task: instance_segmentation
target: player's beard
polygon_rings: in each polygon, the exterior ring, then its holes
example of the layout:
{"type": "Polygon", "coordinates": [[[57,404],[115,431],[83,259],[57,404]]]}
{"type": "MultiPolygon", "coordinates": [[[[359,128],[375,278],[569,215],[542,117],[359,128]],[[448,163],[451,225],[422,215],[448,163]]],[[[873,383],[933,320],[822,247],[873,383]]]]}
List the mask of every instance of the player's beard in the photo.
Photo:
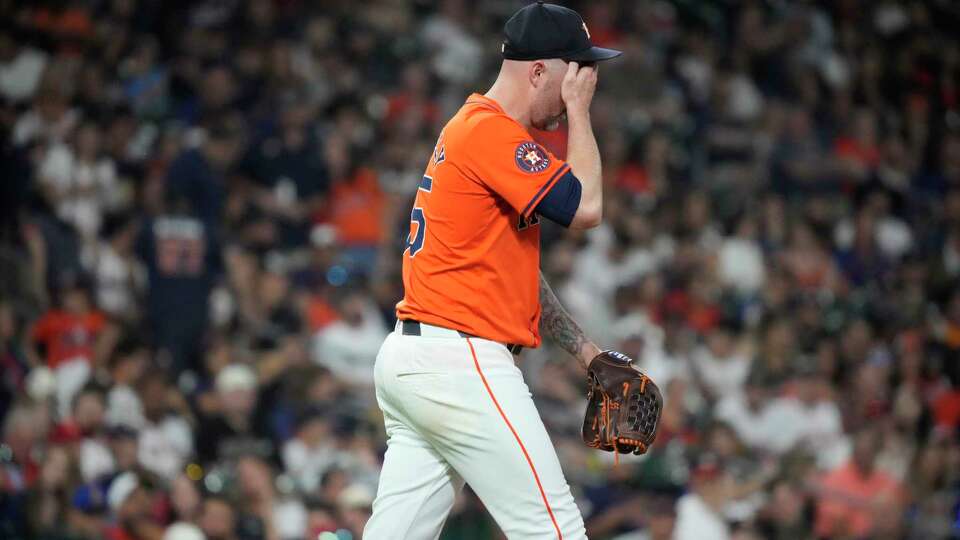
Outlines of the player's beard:
{"type": "Polygon", "coordinates": [[[550,117],[547,121],[543,123],[543,126],[536,126],[540,129],[544,131],[555,131],[559,129],[561,124],[566,118],[566,112],[564,109],[560,114],[550,117]]]}

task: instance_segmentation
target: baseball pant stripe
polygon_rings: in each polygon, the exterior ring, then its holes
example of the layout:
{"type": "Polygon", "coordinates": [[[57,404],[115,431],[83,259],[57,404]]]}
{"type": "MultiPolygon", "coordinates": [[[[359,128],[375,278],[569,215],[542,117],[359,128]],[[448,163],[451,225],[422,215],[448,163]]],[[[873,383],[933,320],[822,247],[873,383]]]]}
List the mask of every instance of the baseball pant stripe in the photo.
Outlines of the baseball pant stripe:
{"type": "Polygon", "coordinates": [[[481,369],[474,347],[470,338],[466,338],[476,370],[479,375],[488,394],[503,420],[513,435],[521,450],[529,466],[546,509],[557,533],[558,540],[562,540],[562,534],[556,520],[542,485],[536,469],[528,453],[526,448],[518,434],[504,412],[496,398],[481,369]]]}

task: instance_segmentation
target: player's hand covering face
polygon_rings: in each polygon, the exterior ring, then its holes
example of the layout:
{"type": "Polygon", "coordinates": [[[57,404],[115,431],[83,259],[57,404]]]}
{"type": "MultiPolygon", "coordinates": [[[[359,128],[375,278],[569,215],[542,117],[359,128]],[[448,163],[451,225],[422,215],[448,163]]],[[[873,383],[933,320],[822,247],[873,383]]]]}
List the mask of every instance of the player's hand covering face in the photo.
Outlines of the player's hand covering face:
{"type": "Polygon", "coordinates": [[[561,89],[567,65],[563,60],[554,59],[531,61],[530,72],[530,79],[534,89],[534,97],[531,108],[531,124],[537,129],[547,131],[556,130],[566,113],[566,108],[561,95],[561,89]]]}
{"type": "Polygon", "coordinates": [[[582,113],[587,111],[593,98],[598,78],[596,66],[590,65],[581,66],[576,62],[568,62],[561,87],[561,98],[565,106],[565,110],[575,113],[582,113]]]}

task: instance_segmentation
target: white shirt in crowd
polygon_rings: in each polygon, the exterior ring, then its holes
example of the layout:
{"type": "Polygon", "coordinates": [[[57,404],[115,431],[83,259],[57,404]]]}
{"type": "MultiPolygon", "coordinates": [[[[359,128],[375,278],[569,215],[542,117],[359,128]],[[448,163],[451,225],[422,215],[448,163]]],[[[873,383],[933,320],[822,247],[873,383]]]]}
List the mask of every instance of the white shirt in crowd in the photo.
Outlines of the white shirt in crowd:
{"type": "MultiPolygon", "coordinates": [[[[642,339],[643,344],[641,352],[636,359],[640,370],[653,379],[661,389],[665,389],[674,378],[689,379],[689,367],[685,357],[671,355],[665,350],[664,345],[665,334],[664,330],[644,313],[635,312],[616,320],[612,325],[613,343],[621,343],[632,338],[638,337],[642,339]]],[[[636,354],[632,350],[627,354],[636,354]]]]}
{"type": "Polygon", "coordinates": [[[610,257],[610,248],[614,240],[614,234],[609,225],[604,224],[588,232],[589,246],[578,254],[573,265],[569,281],[558,292],[563,303],[587,333],[599,342],[607,342],[616,338],[610,333],[615,317],[613,311],[613,296],[619,286],[635,283],[648,273],[656,270],[669,251],[669,247],[638,247],[631,249],[617,262],[610,257]]]}
{"type": "MultiPolygon", "coordinates": [[[[901,219],[891,216],[883,216],[877,220],[874,231],[874,239],[883,254],[892,258],[897,258],[909,252],[914,243],[913,237],[910,227],[901,219]]],[[[834,242],[841,249],[851,249],[855,238],[855,225],[851,219],[845,219],[836,225],[834,232],[834,242]]]]}
{"type": "Polygon", "coordinates": [[[475,76],[475,68],[482,59],[484,50],[480,42],[456,21],[444,15],[435,15],[426,20],[421,30],[421,34],[425,43],[431,46],[433,51],[432,65],[436,73],[447,82],[458,83],[465,83],[471,81],[475,76]]]}
{"type": "Polygon", "coordinates": [[[81,476],[84,482],[91,482],[106,475],[116,472],[116,463],[113,454],[107,445],[102,441],[96,438],[86,438],[81,441],[79,452],[79,465],[81,476]]]}
{"type": "Polygon", "coordinates": [[[726,394],[718,404],[716,410],[717,419],[727,423],[732,427],[742,441],[749,447],[766,451],[772,451],[779,446],[776,442],[779,436],[779,427],[768,421],[768,407],[765,403],[755,410],[749,407],[745,393],[726,394]]]}
{"type": "Polygon", "coordinates": [[[726,540],[730,538],[730,532],[728,526],[721,516],[708,506],[698,494],[688,493],[680,498],[677,503],[677,518],[674,533],[673,540],[726,540]]]}
{"type": "Polygon", "coordinates": [[[33,142],[37,142],[41,144],[51,144],[62,143],[76,126],[80,118],[79,111],[71,109],[52,121],[45,118],[35,110],[31,110],[21,115],[14,126],[12,140],[15,146],[24,146],[33,142]]]}
{"type": "Polygon", "coordinates": [[[57,196],[56,212],[59,217],[68,223],[74,225],[81,234],[87,238],[94,238],[99,230],[105,209],[117,192],[116,171],[112,160],[105,158],[92,163],[79,161],[69,147],[63,144],[59,144],[52,147],[47,153],[40,167],[40,177],[57,196]]]}
{"type": "Polygon", "coordinates": [[[134,389],[124,384],[116,384],[109,391],[107,395],[106,424],[114,426],[126,426],[138,430],[144,427],[146,423],[141,399],[134,389]]]}
{"type": "Polygon", "coordinates": [[[304,492],[315,492],[319,487],[323,476],[337,461],[337,452],[335,446],[322,443],[311,447],[295,436],[284,444],[282,452],[284,468],[304,492]]]}
{"type": "Polygon", "coordinates": [[[307,509],[299,499],[293,498],[284,498],[274,503],[273,510],[273,522],[276,528],[276,532],[281,539],[303,538],[307,537],[308,515],[307,509]]]}
{"type": "Polygon", "coordinates": [[[28,47],[21,47],[16,56],[8,62],[0,62],[0,95],[12,102],[16,103],[25,101],[33,96],[39,82],[47,64],[47,55],[41,51],[28,47]]]}
{"type": "Polygon", "coordinates": [[[826,471],[841,465],[849,456],[849,442],[843,433],[840,413],[835,403],[828,401],[821,401],[808,405],[793,397],[782,397],[774,399],[757,410],[750,409],[743,394],[731,395],[722,399],[716,410],[717,418],[730,424],[744,442],[752,448],[780,455],[798,446],[812,452],[816,458],[818,467],[826,471]]]}
{"type": "Polygon", "coordinates": [[[734,354],[724,358],[715,357],[707,347],[700,347],[692,353],[693,367],[697,370],[702,381],[715,395],[719,396],[742,393],[744,383],[749,373],[751,365],[751,359],[744,355],[734,354]]]}
{"type": "Polygon", "coordinates": [[[342,320],[336,321],[324,327],[316,333],[312,350],[312,356],[315,363],[325,366],[338,377],[352,384],[372,386],[374,381],[373,374],[374,363],[381,344],[388,332],[383,323],[382,319],[372,306],[368,306],[359,325],[353,326],[342,320]]]}
{"type": "Polygon", "coordinates": [[[156,423],[148,423],[140,430],[138,442],[138,461],[145,469],[171,481],[183,471],[188,459],[193,453],[193,437],[190,426],[182,417],[169,416],[156,423]]]}
{"type": "Polygon", "coordinates": [[[773,400],[768,407],[768,421],[777,435],[774,439],[775,451],[784,452],[798,445],[816,455],[818,467],[824,470],[831,470],[841,465],[849,455],[849,442],[843,433],[841,414],[836,404],[830,401],[822,400],[812,404],[806,404],[793,397],[782,397],[773,400]]]}
{"type": "Polygon", "coordinates": [[[611,247],[613,243],[613,233],[609,227],[602,226],[587,234],[591,243],[576,258],[573,269],[572,279],[577,285],[590,293],[607,299],[622,285],[633,283],[646,274],[657,269],[660,262],[660,257],[653,248],[635,247],[629,249],[618,261],[611,258],[611,247]]]}
{"type": "Polygon", "coordinates": [[[732,236],[724,241],[719,251],[718,258],[718,271],[721,282],[725,285],[745,294],[755,294],[763,287],[765,280],[765,265],[762,251],[756,242],[732,236]]]}
{"type": "Polygon", "coordinates": [[[127,259],[118,254],[108,242],[100,242],[95,252],[92,264],[97,283],[96,298],[100,308],[112,315],[121,316],[134,313],[136,309],[135,287],[138,283],[142,283],[144,278],[142,270],[135,260],[127,259]]]}

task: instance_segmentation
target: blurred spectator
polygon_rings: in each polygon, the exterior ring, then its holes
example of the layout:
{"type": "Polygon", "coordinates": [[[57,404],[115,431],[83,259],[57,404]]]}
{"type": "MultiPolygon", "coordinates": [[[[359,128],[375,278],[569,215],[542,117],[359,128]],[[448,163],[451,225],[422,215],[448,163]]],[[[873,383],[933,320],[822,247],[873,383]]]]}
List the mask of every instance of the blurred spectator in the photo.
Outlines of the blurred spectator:
{"type": "Polygon", "coordinates": [[[751,369],[751,360],[748,354],[741,350],[732,328],[724,327],[718,327],[711,330],[706,337],[706,343],[693,352],[692,359],[692,366],[708,394],[717,399],[727,395],[739,395],[743,393],[742,387],[751,369]]]}
{"type": "Polygon", "coordinates": [[[107,496],[108,505],[111,512],[112,522],[104,532],[104,537],[113,540],[123,540],[141,538],[148,540],[162,539],[163,527],[158,524],[151,512],[151,506],[150,495],[145,488],[136,474],[131,472],[125,472],[116,477],[111,483],[107,496]]]}
{"type": "Polygon", "coordinates": [[[235,540],[239,538],[236,531],[236,513],[230,502],[220,497],[208,496],[204,500],[199,522],[200,527],[208,540],[235,540]]]}
{"type": "Polygon", "coordinates": [[[220,271],[220,254],[216,232],[197,211],[194,201],[183,196],[173,196],[165,213],[144,223],[137,241],[137,251],[147,268],[148,282],[147,315],[153,331],[154,343],[160,352],[162,361],[175,373],[188,369],[196,370],[201,342],[207,328],[209,307],[208,302],[214,282],[220,271]]]}
{"type": "Polygon", "coordinates": [[[167,527],[161,540],[203,540],[206,538],[201,529],[194,524],[182,522],[178,522],[167,527]]]}
{"type": "Polygon", "coordinates": [[[241,537],[253,537],[276,538],[286,540],[304,537],[307,519],[306,510],[300,501],[294,498],[286,498],[276,492],[274,486],[273,473],[267,463],[257,457],[247,456],[239,459],[237,463],[237,473],[241,499],[240,503],[241,517],[238,525],[241,537]]]}
{"type": "Polygon", "coordinates": [[[692,490],[677,501],[677,511],[676,526],[673,537],[677,540],[698,539],[724,539],[731,538],[730,529],[723,517],[722,510],[732,495],[732,479],[714,457],[704,456],[701,463],[692,471],[691,486],[692,490]]]}
{"type": "Polygon", "coordinates": [[[48,61],[47,54],[35,48],[25,45],[15,33],[10,25],[5,24],[0,30],[0,94],[6,100],[12,103],[27,101],[34,93],[45,69],[48,61]]]}
{"type": "Polygon", "coordinates": [[[382,320],[372,304],[358,291],[345,291],[340,298],[338,304],[339,319],[323,327],[314,337],[315,342],[313,356],[315,362],[326,367],[343,380],[352,384],[369,387],[373,380],[373,368],[379,345],[388,333],[382,320]]]}
{"type": "Polygon", "coordinates": [[[786,481],[775,483],[771,491],[771,496],[763,513],[759,520],[760,530],[765,538],[779,540],[812,538],[811,520],[806,508],[803,488],[786,481]]]}
{"type": "Polygon", "coordinates": [[[52,435],[54,440],[67,444],[75,445],[79,469],[84,482],[89,482],[99,477],[116,473],[115,459],[107,444],[106,433],[106,407],[104,394],[97,387],[86,387],[75,396],[71,417],[59,425],[52,435]]]}
{"type": "Polygon", "coordinates": [[[180,393],[168,384],[163,376],[151,376],[143,379],[140,383],[139,395],[143,408],[144,423],[139,427],[138,448],[138,457],[140,465],[144,470],[154,474],[165,481],[172,481],[184,468],[194,451],[192,412],[180,393]]]}
{"type": "Polygon", "coordinates": [[[351,270],[366,275],[375,262],[376,249],[383,239],[383,196],[374,171],[366,165],[361,150],[348,147],[349,143],[340,136],[332,135],[325,141],[324,152],[329,168],[332,182],[329,203],[323,219],[334,227],[338,243],[344,246],[343,254],[351,270]]]}
{"type": "Polygon", "coordinates": [[[372,512],[372,506],[374,494],[368,487],[361,484],[354,484],[346,487],[340,495],[337,502],[338,512],[341,521],[347,530],[355,537],[361,537],[364,527],[372,512]]]}
{"type": "Polygon", "coordinates": [[[301,415],[295,437],[286,442],[283,449],[283,459],[284,467],[295,479],[305,493],[313,493],[319,488],[321,477],[336,463],[336,448],[329,440],[332,435],[331,427],[321,411],[316,409],[309,409],[301,415]]]}
{"type": "Polygon", "coordinates": [[[258,407],[257,380],[255,372],[248,366],[241,364],[232,364],[225,367],[216,375],[215,385],[217,413],[199,419],[197,454],[202,464],[211,464],[222,458],[232,462],[244,455],[252,455],[264,458],[274,458],[276,452],[267,427],[262,407],[258,407]]]}
{"type": "Polygon", "coordinates": [[[321,210],[328,187],[327,174],[321,152],[322,144],[317,139],[312,124],[312,110],[304,104],[292,104],[283,111],[275,134],[259,143],[247,160],[246,169],[254,181],[254,202],[260,210],[272,218],[279,228],[279,241],[286,246],[303,245],[307,240],[312,217],[321,210]]]}
{"type": "Polygon", "coordinates": [[[902,487],[897,481],[875,467],[880,440],[876,431],[868,429],[858,433],[854,439],[851,461],[826,474],[818,487],[819,494],[815,529],[818,536],[825,537],[851,535],[855,537],[886,535],[897,530],[900,525],[899,508],[902,503],[902,487]]]}
{"type": "Polygon", "coordinates": [[[95,260],[92,264],[96,283],[96,293],[97,303],[106,313],[119,320],[130,322],[136,322],[140,316],[137,304],[145,285],[145,274],[142,265],[134,253],[138,227],[138,222],[131,216],[124,214],[108,215],[104,222],[100,241],[95,248],[92,254],[95,260]]]}
{"type": "Polygon", "coordinates": [[[45,357],[45,364],[57,374],[57,400],[59,411],[63,414],[70,408],[74,395],[89,380],[93,370],[101,365],[114,346],[117,336],[102,313],[97,310],[91,297],[90,285],[85,278],[65,276],[60,293],[59,308],[50,310],[36,322],[31,332],[32,340],[43,349],[37,353],[45,357]]]}
{"type": "Polygon", "coordinates": [[[62,89],[52,88],[48,85],[38,89],[33,100],[33,106],[28,112],[20,116],[13,128],[12,137],[13,144],[17,146],[27,146],[32,144],[45,145],[59,144],[65,143],[79,121],[79,112],[69,107],[69,102],[62,89]]]}
{"type": "Polygon", "coordinates": [[[57,215],[76,229],[88,244],[93,242],[100,230],[104,215],[115,203],[118,192],[115,166],[110,158],[101,154],[101,132],[99,126],[88,121],[79,125],[73,136],[75,140],[69,146],[62,143],[54,145],[48,150],[39,170],[40,181],[52,206],[57,209],[57,215]]]}
{"type": "Polygon", "coordinates": [[[778,397],[770,402],[767,411],[768,417],[767,421],[777,430],[770,449],[781,454],[799,445],[810,455],[816,457],[820,467],[824,469],[832,469],[840,465],[846,458],[849,453],[849,446],[843,434],[840,411],[830,390],[827,382],[812,363],[807,361],[800,364],[793,382],[795,395],[778,397]]]}
{"type": "Polygon", "coordinates": [[[470,67],[479,62],[483,50],[479,41],[468,31],[469,13],[467,3],[462,0],[444,0],[440,5],[440,11],[425,20],[421,29],[425,45],[433,51],[432,58],[434,72],[448,83],[453,85],[468,83],[474,79],[475,73],[470,67]]]}
{"type": "MultiPolygon", "coordinates": [[[[185,150],[171,163],[167,176],[167,189],[172,199],[190,201],[192,212],[209,227],[215,228],[221,218],[226,190],[225,170],[232,165],[240,150],[241,127],[237,118],[232,117],[215,124],[206,134],[206,140],[197,148],[185,150]]],[[[173,211],[177,208],[167,208],[173,211]]]]}

